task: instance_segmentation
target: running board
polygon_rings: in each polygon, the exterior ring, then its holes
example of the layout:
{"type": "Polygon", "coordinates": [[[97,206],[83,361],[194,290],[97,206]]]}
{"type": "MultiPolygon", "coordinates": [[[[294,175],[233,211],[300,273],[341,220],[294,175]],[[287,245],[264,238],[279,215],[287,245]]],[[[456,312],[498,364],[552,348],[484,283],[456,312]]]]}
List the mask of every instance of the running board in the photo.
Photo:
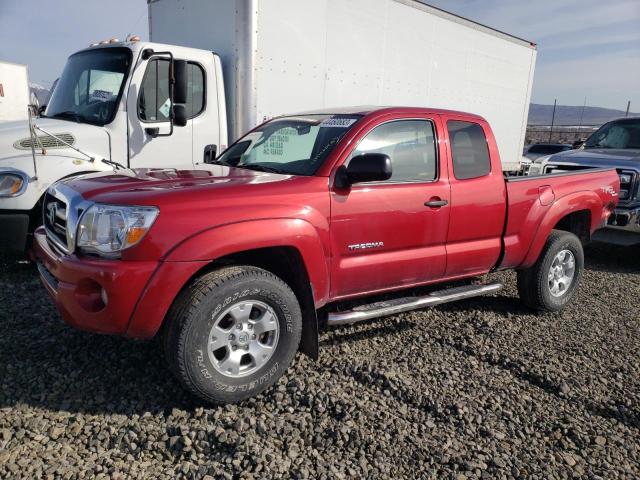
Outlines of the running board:
{"type": "Polygon", "coordinates": [[[386,316],[408,311],[465,299],[497,292],[503,288],[503,283],[497,282],[483,285],[472,285],[452,288],[433,292],[425,296],[419,297],[405,297],[358,306],[349,311],[331,312],[328,314],[327,325],[332,326],[349,324],[374,318],[386,316]]]}

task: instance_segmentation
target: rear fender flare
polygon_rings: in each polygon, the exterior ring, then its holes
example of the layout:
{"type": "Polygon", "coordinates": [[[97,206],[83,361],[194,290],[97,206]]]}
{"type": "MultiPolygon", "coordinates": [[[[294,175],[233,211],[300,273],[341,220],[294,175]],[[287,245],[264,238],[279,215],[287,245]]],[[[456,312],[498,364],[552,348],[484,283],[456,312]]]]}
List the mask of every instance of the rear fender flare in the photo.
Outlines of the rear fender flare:
{"type": "Polygon", "coordinates": [[[588,228],[591,234],[598,226],[601,221],[602,211],[603,206],[601,198],[594,192],[590,191],[581,191],[567,195],[556,200],[552,206],[548,209],[540,223],[531,243],[528,253],[524,260],[517,268],[527,268],[533,265],[537,260],[550,234],[553,229],[563,217],[575,212],[585,210],[589,210],[591,214],[591,223],[588,228]]]}

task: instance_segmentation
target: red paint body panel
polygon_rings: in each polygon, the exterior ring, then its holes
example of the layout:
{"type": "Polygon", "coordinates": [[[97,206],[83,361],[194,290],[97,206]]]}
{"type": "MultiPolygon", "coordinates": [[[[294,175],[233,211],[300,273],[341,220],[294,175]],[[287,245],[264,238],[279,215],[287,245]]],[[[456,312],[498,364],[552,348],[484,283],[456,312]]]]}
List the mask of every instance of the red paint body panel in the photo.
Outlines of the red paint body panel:
{"type": "Polygon", "coordinates": [[[43,278],[43,283],[56,304],[66,323],[74,327],[93,332],[124,335],[127,331],[131,315],[147,283],[158,265],[158,262],[125,262],[114,260],[80,258],[73,255],[61,257],[50,248],[43,227],[34,232],[34,252],[37,258],[58,282],[55,288],[43,278]],[[108,297],[107,305],[102,304],[99,287],[106,289],[108,297]]]}
{"type": "MultiPolygon", "coordinates": [[[[333,189],[331,193],[331,247],[333,254],[331,269],[331,299],[336,300],[384,290],[390,287],[401,288],[407,286],[431,282],[444,277],[446,266],[446,239],[450,210],[448,206],[435,209],[426,208],[424,204],[435,197],[450,202],[450,189],[446,157],[445,144],[441,142],[438,146],[438,177],[434,182],[385,184],[357,184],[345,189],[333,189]],[[349,249],[352,245],[378,241],[382,246],[372,249],[349,249]]],[[[429,120],[433,122],[438,139],[441,135],[442,129],[438,115],[415,111],[412,115],[400,114],[388,114],[369,122],[360,129],[353,146],[380,123],[410,118],[429,120]]],[[[335,167],[342,165],[350,155],[352,147],[343,151],[335,167]]]]}
{"type": "Polygon", "coordinates": [[[37,230],[34,255],[51,274],[41,273],[45,284],[68,324],[87,330],[146,339],[155,335],[177,294],[200,270],[218,258],[243,251],[271,247],[292,247],[300,254],[312,286],[316,308],[337,300],[484,274],[495,268],[520,268],[534,263],[551,230],[564,215],[581,210],[589,210],[592,231],[602,224],[617,201],[618,179],[615,170],[586,172],[571,175],[549,176],[504,181],[498,151],[489,125],[478,116],[451,111],[415,108],[391,108],[368,111],[340,141],[314,177],[290,176],[212,165],[206,169],[189,171],[163,170],[128,170],[73,179],[65,182],[86,200],[110,204],[158,206],[160,214],[141,244],[124,251],[119,261],[79,255],[60,255],[50,248],[43,231],[37,230]],[[333,187],[335,173],[358,143],[373,127],[390,120],[419,118],[432,120],[437,135],[438,177],[432,182],[392,184],[360,184],[341,190],[333,187]],[[452,119],[479,123],[485,132],[491,160],[491,174],[477,179],[459,180],[454,176],[446,121],[452,119]],[[424,203],[435,198],[449,201],[446,207],[428,208],[424,203]],[[354,245],[378,241],[381,245],[371,249],[348,248],[354,245]],[[107,305],[100,305],[100,291],[104,287],[108,297],[107,305]]]}
{"type": "Polygon", "coordinates": [[[619,178],[614,169],[610,171],[584,171],[577,175],[550,175],[506,182],[508,195],[509,213],[504,236],[504,256],[499,268],[524,268],[534,264],[550,232],[562,217],[580,210],[589,210],[591,223],[590,228],[591,233],[604,223],[617,201],[617,195],[619,191],[619,178]],[[553,203],[549,202],[549,189],[553,190],[553,203]]]}

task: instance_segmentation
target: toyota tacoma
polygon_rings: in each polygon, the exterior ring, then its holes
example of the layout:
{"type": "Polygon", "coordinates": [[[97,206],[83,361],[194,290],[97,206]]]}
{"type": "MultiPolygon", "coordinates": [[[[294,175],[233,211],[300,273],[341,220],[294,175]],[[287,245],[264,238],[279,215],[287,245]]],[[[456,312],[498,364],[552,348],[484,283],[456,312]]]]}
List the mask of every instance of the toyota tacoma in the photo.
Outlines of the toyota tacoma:
{"type": "Polygon", "coordinates": [[[152,169],[121,169],[64,180],[50,187],[43,201],[43,226],[35,232],[34,253],[42,281],[67,323],[82,330],[140,338],[160,337],[170,369],[187,389],[211,403],[237,402],[265,390],[284,373],[298,350],[317,358],[319,328],[370,319],[499,291],[501,283],[482,283],[482,277],[495,270],[516,269],[519,295],[527,307],[554,312],[566,307],[577,290],[583,268],[583,245],[615,208],[620,186],[616,169],[594,169],[551,176],[505,177],[492,130],[483,118],[468,113],[422,108],[353,108],[280,117],[263,123],[228,148],[214,163],[198,170],[152,169]]]}

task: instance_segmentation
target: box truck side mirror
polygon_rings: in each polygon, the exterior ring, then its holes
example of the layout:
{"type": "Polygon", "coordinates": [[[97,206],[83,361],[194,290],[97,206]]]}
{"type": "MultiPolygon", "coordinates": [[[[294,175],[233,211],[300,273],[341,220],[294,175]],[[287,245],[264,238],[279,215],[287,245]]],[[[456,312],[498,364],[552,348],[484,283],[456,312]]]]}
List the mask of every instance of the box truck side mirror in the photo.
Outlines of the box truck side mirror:
{"type": "Polygon", "coordinates": [[[186,108],[184,104],[174,104],[173,109],[173,125],[179,127],[183,127],[187,125],[187,113],[186,108]]]}
{"type": "Polygon", "coordinates": [[[174,60],[173,63],[174,82],[173,93],[173,104],[183,104],[187,103],[188,67],[187,61],[183,60],[174,60]]]}

